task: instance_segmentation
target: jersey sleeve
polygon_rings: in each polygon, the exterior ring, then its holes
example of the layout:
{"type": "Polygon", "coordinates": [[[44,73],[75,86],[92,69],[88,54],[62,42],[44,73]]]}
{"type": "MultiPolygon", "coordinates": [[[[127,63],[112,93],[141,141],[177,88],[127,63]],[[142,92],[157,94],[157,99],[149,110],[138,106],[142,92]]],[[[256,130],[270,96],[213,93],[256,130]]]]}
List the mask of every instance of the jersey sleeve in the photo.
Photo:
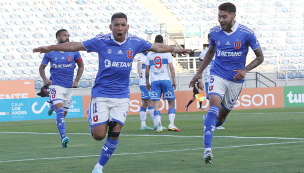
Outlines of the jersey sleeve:
{"type": "Polygon", "coordinates": [[[144,55],[139,55],[141,56],[138,56],[137,60],[138,62],[142,62],[142,56],[144,55]]]}
{"type": "Polygon", "coordinates": [[[43,58],[41,64],[47,65],[49,62],[48,53],[46,53],[43,58]]]}
{"type": "Polygon", "coordinates": [[[82,42],[83,46],[86,48],[87,52],[99,52],[97,51],[101,48],[100,47],[98,43],[98,41],[99,41],[97,37],[96,37],[94,38],[93,38],[89,40],[82,42]]]}
{"type": "Polygon", "coordinates": [[[141,52],[149,50],[152,48],[152,43],[148,42],[145,40],[141,38],[140,39],[140,44],[137,50],[137,52],[141,52]]]}
{"type": "Polygon", "coordinates": [[[168,63],[173,63],[173,59],[171,53],[167,53],[168,61],[168,63]]]}
{"type": "Polygon", "coordinates": [[[199,58],[200,59],[198,60],[203,61],[206,54],[206,51],[204,50],[200,53],[199,58]]]}
{"type": "Polygon", "coordinates": [[[145,65],[150,65],[150,59],[149,61],[151,54],[149,52],[148,55],[147,54],[145,65]]]}
{"type": "Polygon", "coordinates": [[[210,46],[215,47],[216,46],[215,41],[213,37],[213,35],[214,34],[210,33],[210,46]]]}
{"type": "Polygon", "coordinates": [[[248,44],[252,49],[253,50],[258,49],[256,48],[260,47],[260,45],[255,35],[256,34],[251,34],[248,40],[248,44]]]}
{"type": "Polygon", "coordinates": [[[80,59],[81,57],[80,53],[79,52],[75,52],[75,55],[74,60],[76,61],[80,59]]]}

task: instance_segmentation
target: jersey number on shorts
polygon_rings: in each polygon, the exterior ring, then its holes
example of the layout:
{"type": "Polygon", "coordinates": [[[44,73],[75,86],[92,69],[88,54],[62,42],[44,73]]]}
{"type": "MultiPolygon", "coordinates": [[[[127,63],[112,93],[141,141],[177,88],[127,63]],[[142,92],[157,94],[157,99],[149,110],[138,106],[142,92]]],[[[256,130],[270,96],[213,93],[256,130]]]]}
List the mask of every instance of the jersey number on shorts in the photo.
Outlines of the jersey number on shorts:
{"type": "Polygon", "coordinates": [[[162,66],[162,59],[158,56],[157,56],[154,58],[155,68],[160,69],[162,66]]]}
{"type": "Polygon", "coordinates": [[[210,81],[208,82],[213,83],[214,81],[214,77],[212,76],[210,76],[210,81]]]}

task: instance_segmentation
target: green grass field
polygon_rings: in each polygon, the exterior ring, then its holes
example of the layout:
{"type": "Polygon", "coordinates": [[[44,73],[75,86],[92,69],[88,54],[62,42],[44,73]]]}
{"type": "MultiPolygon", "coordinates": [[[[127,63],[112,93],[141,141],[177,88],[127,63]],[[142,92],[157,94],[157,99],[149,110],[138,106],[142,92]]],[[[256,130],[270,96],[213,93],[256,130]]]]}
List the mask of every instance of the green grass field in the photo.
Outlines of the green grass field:
{"type": "MultiPolygon", "coordinates": [[[[265,172],[276,173],[280,172],[284,173],[289,172],[295,173],[304,172],[304,108],[282,108],[278,109],[268,109],[240,110],[232,111],[223,126],[227,129],[221,130],[216,130],[213,140],[213,163],[206,165],[203,161],[204,146],[203,141],[203,112],[183,113],[177,113],[175,121],[175,125],[183,131],[173,132],[165,131],[161,134],[157,134],[153,131],[139,131],[140,123],[139,116],[128,116],[126,123],[122,130],[118,147],[107,164],[104,168],[104,173],[137,173],[141,172],[152,173],[194,173],[205,172],[258,173],[265,172]]],[[[0,172],[52,172],[57,173],[61,172],[86,173],[91,172],[98,160],[104,141],[95,141],[90,135],[86,117],[75,119],[66,119],[66,131],[70,141],[68,148],[62,148],[55,120],[47,120],[12,122],[0,122],[0,172]]],[[[162,121],[163,126],[168,126],[168,116],[163,114],[162,121]]],[[[147,125],[152,126],[152,121],[147,115],[147,125]]]]}

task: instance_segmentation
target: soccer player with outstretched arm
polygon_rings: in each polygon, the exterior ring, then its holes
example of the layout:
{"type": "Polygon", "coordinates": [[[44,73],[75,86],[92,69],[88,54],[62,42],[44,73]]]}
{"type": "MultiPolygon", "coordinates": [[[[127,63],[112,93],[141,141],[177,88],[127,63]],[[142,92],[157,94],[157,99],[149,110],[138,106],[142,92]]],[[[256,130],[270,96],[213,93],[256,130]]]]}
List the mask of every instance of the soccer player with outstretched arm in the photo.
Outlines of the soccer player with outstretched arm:
{"type": "Polygon", "coordinates": [[[127,22],[127,16],[123,13],[116,13],[112,15],[110,27],[111,33],[104,35],[98,35],[94,38],[83,42],[72,42],[59,45],[44,46],[32,50],[36,52],[46,53],[50,51],[56,51],[73,52],[78,51],[97,52],[99,55],[99,68],[94,85],[92,89],[92,98],[90,103],[88,119],[90,127],[90,132],[95,140],[101,140],[105,138],[108,130],[108,136],[105,142],[98,162],[92,172],[95,173],[101,173],[104,166],[112,155],[118,144],[120,131],[125,122],[127,116],[129,103],[130,99],[129,82],[130,73],[134,56],[138,53],[150,50],[156,52],[174,52],[182,54],[191,52],[190,50],[177,48],[156,43],[152,44],[141,38],[135,36],[128,33],[129,26],[127,22]]]}
{"type": "Polygon", "coordinates": [[[204,141],[205,145],[204,160],[206,164],[211,162],[213,157],[211,147],[212,140],[215,127],[219,126],[223,124],[227,116],[234,106],[242,89],[243,84],[246,73],[259,65],[263,62],[264,58],[260,45],[253,31],[247,27],[235,21],[236,11],[235,5],[227,2],[219,5],[218,18],[220,25],[215,27],[210,30],[210,46],[204,58],[204,60],[197,73],[191,81],[189,86],[193,86],[198,78],[199,79],[200,75],[212,60],[215,53],[215,60],[210,72],[210,79],[208,88],[210,105],[204,124],[204,141]],[[250,46],[257,57],[245,67],[247,53],[250,46]]]}
{"type": "MultiPolygon", "coordinates": [[[[66,52],[54,51],[50,51],[44,55],[43,59],[39,68],[39,73],[44,82],[45,86],[49,86],[49,95],[50,97],[48,101],[50,104],[49,114],[50,116],[54,110],[57,115],[56,122],[61,138],[62,147],[64,148],[68,146],[69,138],[65,136],[65,123],[64,119],[68,112],[70,106],[73,90],[72,88],[78,88],[78,83],[82,75],[84,69],[84,65],[80,56],[79,52],[74,52],[70,51],[66,52]],[[50,61],[50,79],[47,78],[45,74],[45,68],[50,61]],[[78,68],[77,75],[74,81],[73,81],[75,65],[77,62],[78,68]]],[[[69,35],[68,31],[64,29],[61,29],[56,32],[56,38],[58,42],[58,46],[69,42],[69,35]]]]}

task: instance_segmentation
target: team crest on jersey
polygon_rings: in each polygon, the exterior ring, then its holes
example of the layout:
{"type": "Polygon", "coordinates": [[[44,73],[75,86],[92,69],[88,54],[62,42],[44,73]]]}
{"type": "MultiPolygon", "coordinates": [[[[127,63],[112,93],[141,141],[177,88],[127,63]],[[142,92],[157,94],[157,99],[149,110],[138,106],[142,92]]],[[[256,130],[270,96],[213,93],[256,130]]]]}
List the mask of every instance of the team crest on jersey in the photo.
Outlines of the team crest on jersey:
{"type": "Polygon", "coordinates": [[[112,50],[110,49],[108,49],[108,54],[111,54],[112,52],[112,50]]]}
{"type": "Polygon", "coordinates": [[[57,57],[55,57],[54,59],[56,62],[57,58],[57,57]]]}
{"type": "Polygon", "coordinates": [[[218,41],[218,45],[220,45],[220,41],[218,41]]]}
{"type": "Polygon", "coordinates": [[[68,59],[69,62],[71,62],[73,58],[72,56],[69,56],[68,59]]]}
{"type": "Polygon", "coordinates": [[[234,42],[234,45],[235,49],[240,49],[241,45],[241,42],[234,42]]]}
{"type": "Polygon", "coordinates": [[[127,50],[127,56],[128,58],[132,58],[133,56],[133,50],[127,50]]]}

